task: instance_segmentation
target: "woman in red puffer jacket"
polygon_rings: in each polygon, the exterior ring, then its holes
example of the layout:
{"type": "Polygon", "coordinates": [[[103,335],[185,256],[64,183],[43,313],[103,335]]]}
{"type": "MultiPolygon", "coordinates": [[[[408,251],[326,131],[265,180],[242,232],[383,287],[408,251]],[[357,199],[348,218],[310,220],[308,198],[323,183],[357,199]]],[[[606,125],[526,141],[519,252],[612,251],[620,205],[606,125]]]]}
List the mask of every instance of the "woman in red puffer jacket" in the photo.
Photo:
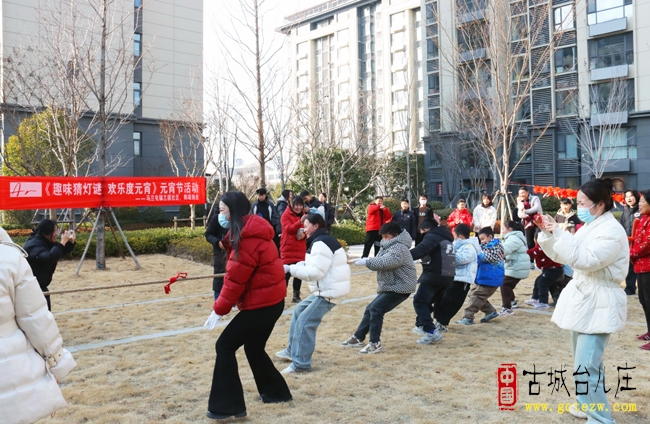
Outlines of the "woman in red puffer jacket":
{"type": "Polygon", "coordinates": [[[246,407],[236,359],[236,351],[243,345],[261,398],[264,403],[274,403],[290,401],[292,397],[287,384],[266,353],[264,348],[276,322],[283,312],[286,289],[283,266],[278,256],[278,252],[273,240],[274,230],[268,222],[259,216],[249,214],[251,204],[242,192],[227,192],[222,196],[219,208],[219,223],[230,231],[224,236],[222,244],[228,255],[223,288],[213,307],[213,312],[205,326],[211,327],[236,304],[240,311],[225,328],[216,343],[217,355],[209,401],[207,416],[213,419],[237,418],[246,416],[246,407]]]}
{"type": "Polygon", "coordinates": [[[650,190],[642,192],[638,205],[641,216],[634,232],[633,239],[630,249],[630,259],[634,265],[634,272],[637,273],[638,297],[644,311],[648,331],[644,334],[638,337],[639,340],[648,341],[641,349],[650,350],[650,206],[647,201],[650,200],[650,190]]]}
{"type": "MultiPolygon", "coordinates": [[[[306,252],[306,235],[303,228],[305,215],[303,211],[304,207],[304,201],[301,197],[297,196],[293,198],[291,207],[286,209],[281,218],[282,235],[280,245],[280,254],[283,265],[292,265],[305,260],[306,252]]],[[[293,295],[292,302],[297,303],[301,302],[300,291],[302,280],[294,277],[293,282],[293,295]]],[[[291,273],[287,273],[285,279],[287,288],[291,277],[291,273]]]]}

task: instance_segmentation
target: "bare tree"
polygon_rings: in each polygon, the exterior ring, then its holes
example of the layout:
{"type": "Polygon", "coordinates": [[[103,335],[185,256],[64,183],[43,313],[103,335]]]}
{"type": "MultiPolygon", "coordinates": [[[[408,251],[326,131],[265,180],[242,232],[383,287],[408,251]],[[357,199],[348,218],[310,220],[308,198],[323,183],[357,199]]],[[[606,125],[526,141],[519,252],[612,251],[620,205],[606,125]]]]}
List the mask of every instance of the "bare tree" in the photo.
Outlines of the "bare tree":
{"type": "MultiPolygon", "coordinates": [[[[535,88],[550,86],[551,80],[550,58],[556,42],[557,32],[552,37],[549,19],[552,6],[550,2],[527,6],[525,2],[511,3],[499,0],[477,0],[457,3],[455,16],[440,13],[436,6],[432,7],[437,24],[435,31],[428,34],[438,48],[440,57],[457,80],[457,84],[446,106],[443,118],[445,127],[474,144],[481,158],[490,163],[498,181],[499,195],[505,195],[509,181],[516,169],[549,127],[552,117],[549,103],[536,105],[533,101],[535,88]]],[[[505,217],[506,209],[505,205],[500,211],[500,218],[505,217]]],[[[459,165],[451,163],[452,168],[459,165]]]]}
{"type": "MultiPolygon", "coordinates": [[[[586,168],[587,172],[597,178],[601,178],[606,171],[608,165],[617,160],[621,149],[625,149],[626,158],[628,145],[627,132],[620,127],[625,120],[620,117],[630,109],[628,103],[634,99],[633,89],[630,85],[629,80],[617,78],[605,83],[590,86],[590,110],[583,110],[577,126],[570,128],[575,136],[583,158],[579,163],[586,168]]],[[[576,102],[576,98],[565,100],[576,102]]]]}
{"type": "Polygon", "coordinates": [[[238,10],[232,10],[230,14],[232,24],[231,28],[220,28],[223,51],[227,58],[226,80],[234,88],[239,100],[231,110],[231,115],[239,129],[241,144],[255,156],[259,165],[260,187],[266,187],[266,164],[272,160],[279,150],[273,131],[268,123],[270,115],[277,112],[272,100],[283,91],[286,80],[276,62],[276,55],[282,49],[282,45],[274,44],[271,39],[266,39],[263,29],[263,22],[267,0],[244,0],[237,2],[238,10]]]}

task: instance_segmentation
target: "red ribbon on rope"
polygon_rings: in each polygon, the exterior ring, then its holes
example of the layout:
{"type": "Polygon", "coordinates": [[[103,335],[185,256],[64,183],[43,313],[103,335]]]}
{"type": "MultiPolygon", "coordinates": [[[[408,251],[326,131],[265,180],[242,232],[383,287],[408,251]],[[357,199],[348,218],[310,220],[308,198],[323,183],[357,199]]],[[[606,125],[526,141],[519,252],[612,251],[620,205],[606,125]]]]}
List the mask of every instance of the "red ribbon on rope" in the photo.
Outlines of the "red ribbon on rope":
{"type": "Polygon", "coordinates": [[[168,294],[171,292],[171,287],[169,287],[179,279],[183,279],[187,277],[188,274],[184,272],[179,272],[175,277],[171,277],[169,280],[169,284],[165,285],[164,288],[165,293],[168,294]]]}

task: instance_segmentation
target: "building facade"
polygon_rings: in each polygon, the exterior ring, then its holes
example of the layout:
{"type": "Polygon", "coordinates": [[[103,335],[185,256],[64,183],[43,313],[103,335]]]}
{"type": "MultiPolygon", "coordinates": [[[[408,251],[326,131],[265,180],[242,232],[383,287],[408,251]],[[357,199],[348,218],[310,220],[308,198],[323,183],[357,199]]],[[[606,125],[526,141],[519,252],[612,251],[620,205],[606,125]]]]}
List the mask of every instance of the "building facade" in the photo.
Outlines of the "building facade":
{"type": "MultiPolygon", "coordinates": [[[[203,4],[202,0],[119,0],[109,3],[111,24],[116,25],[112,37],[125,37],[129,44],[109,44],[107,55],[113,58],[122,57],[124,61],[134,60],[138,66],[129,68],[130,74],[121,76],[125,79],[108,85],[109,95],[119,93],[123,98],[112,101],[114,109],[108,112],[120,117],[120,123],[107,153],[108,157],[121,157],[121,165],[113,171],[113,175],[134,176],[156,176],[173,175],[170,163],[164,148],[159,122],[179,116],[174,99],[192,97],[197,104],[202,104],[203,4]]],[[[43,34],[57,32],[51,28],[46,30],[44,25],[56,25],[56,18],[69,28],[76,27],[80,34],[97,34],[97,28],[89,29],[92,24],[90,19],[79,19],[79,26],[74,26],[60,10],[66,10],[62,3],[33,0],[2,0],[1,41],[5,58],[18,50],[38,44],[43,34]]],[[[3,143],[15,132],[15,123],[3,117],[3,143]]],[[[93,16],[88,4],[77,2],[79,16],[93,16]]],[[[80,120],[81,126],[88,126],[96,109],[89,100],[88,117],[80,120]]],[[[25,104],[19,99],[14,99],[11,106],[21,108],[25,104]]],[[[32,98],[26,111],[39,109],[32,98]]],[[[6,87],[8,75],[3,75],[2,86],[6,87]]],[[[74,70],[71,75],[77,76],[74,70]]]]}
{"type": "MultiPolygon", "coordinates": [[[[642,21],[650,6],[650,0],[628,0],[577,2],[573,0],[519,0],[506,3],[510,36],[507,47],[516,53],[530,47],[530,53],[524,54],[510,80],[513,98],[525,97],[516,117],[517,134],[522,134],[521,147],[535,140],[527,154],[515,147],[510,163],[520,162],[510,180],[512,186],[523,184],[577,188],[582,182],[593,178],[593,169],[599,160],[603,176],[613,178],[617,189],[631,188],[650,189],[650,119],[649,78],[646,72],[649,29],[642,21]],[[514,88],[531,78],[537,78],[526,93],[516,93],[514,88]],[[588,154],[588,144],[598,144],[600,151],[588,154]]],[[[459,176],[451,170],[459,164],[447,160],[435,146],[461,144],[453,120],[445,107],[454,104],[458,82],[456,66],[479,59],[485,64],[485,53],[475,46],[468,57],[464,57],[462,29],[469,25],[493,25],[495,8],[489,0],[423,0],[421,7],[425,11],[426,75],[424,79],[427,109],[424,141],[427,153],[428,184],[431,197],[447,203],[476,191],[466,169],[459,176]],[[452,64],[442,59],[451,52],[458,53],[458,63],[452,64]],[[444,32],[453,35],[443,40],[439,35],[444,32]]],[[[477,188],[492,193],[498,186],[488,164],[476,164],[476,171],[485,173],[485,185],[477,188]]],[[[489,75],[485,86],[490,86],[489,75]]]]}

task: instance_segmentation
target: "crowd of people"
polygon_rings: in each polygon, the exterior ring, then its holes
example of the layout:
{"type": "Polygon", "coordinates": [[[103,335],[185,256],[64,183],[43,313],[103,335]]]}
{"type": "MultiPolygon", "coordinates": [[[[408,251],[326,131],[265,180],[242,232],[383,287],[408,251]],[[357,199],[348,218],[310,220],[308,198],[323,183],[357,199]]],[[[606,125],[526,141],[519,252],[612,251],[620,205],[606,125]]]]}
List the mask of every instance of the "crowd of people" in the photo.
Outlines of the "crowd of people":
{"type": "MultiPolygon", "coordinates": [[[[363,255],[353,263],[377,272],[377,296],[368,304],[356,329],[340,346],[358,348],[361,355],[377,354],[385,350],[381,336],[384,316],[413,296],[415,344],[426,345],[439,342],[450,329],[450,321],[466,306],[456,325],[474,325],[477,312],[482,312],[481,324],[512,315],[519,306],[513,290],[534,268],[541,271],[535,281],[532,297],[524,302],[537,310],[555,307],[551,320],[561,328],[571,331],[575,370],[584,368],[592,392],[577,395],[578,404],[608,404],[604,389],[603,357],[610,335],[622,329],[627,317],[627,295],[638,292],[649,330],[637,338],[647,343],[640,348],[650,351],[650,206],[647,201],[650,192],[626,191],[625,209],[619,223],[614,217],[611,181],[598,179],[585,183],[578,192],[576,212],[570,199],[563,199],[556,216],[542,215],[540,199],[523,186],[517,194],[517,220],[502,222],[502,238],[495,237],[496,211],[487,194],[471,214],[462,198],[444,226],[422,195],[415,209],[405,200],[393,215],[379,195],[369,206],[363,255]],[[498,311],[489,299],[500,289],[501,307],[498,311]],[[423,270],[418,278],[415,264],[420,262],[423,270]],[[626,280],[625,292],[619,285],[626,280]]],[[[262,187],[253,205],[242,192],[227,192],[220,197],[219,212],[211,219],[204,235],[214,249],[214,272],[225,276],[213,280],[214,304],[205,325],[210,330],[235,307],[238,311],[216,339],[216,357],[206,416],[213,419],[242,418],[247,412],[235,354],[243,345],[262,403],[289,402],[293,397],[282,375],[311,371],[317,330],[324,318],[350,291],[350,268],[344,247],[329,233],[335,216],[324,192],[317,201],[307,190],[296,196],[286,190],[274,205],[262,187]],[[285,348],[274,355],[290,364],[279,371],[264,348],[284,310],[288,286],[292,278],[294,308],[285,348]],[[301,298],[301,282],[307,282],[310,294],[301,298]]],[[[55,221],[43,220],[21,250],[0,230],[0,249],[6,270],[13,269],[0,283],[0,359],[0,372],[9,378],[0,380],[0,394],[19,384],[44,385],[43,375],[51,373],[60,381],[75,365],[71,355],[63,349],[47,298],[37,294],[46,291],[59,258],[74,248],[74,233],[64,232],[57,243],[58,230],[55,221]],[[10,364],[26,360],[46,363],[42,373],[28,380],[10,364]]],[[[57,386],[46,388],[49,398],[39,402],[41,409],[29,409],[37,419],[65,405],[57,386]]],[[[605,423],[614,423],[608,409],[586,412],[572,406],[571,414],[605,423]]],[[[0,396],[0,410],[13,412],[22,420],[20,405],[0,396]]]]}

